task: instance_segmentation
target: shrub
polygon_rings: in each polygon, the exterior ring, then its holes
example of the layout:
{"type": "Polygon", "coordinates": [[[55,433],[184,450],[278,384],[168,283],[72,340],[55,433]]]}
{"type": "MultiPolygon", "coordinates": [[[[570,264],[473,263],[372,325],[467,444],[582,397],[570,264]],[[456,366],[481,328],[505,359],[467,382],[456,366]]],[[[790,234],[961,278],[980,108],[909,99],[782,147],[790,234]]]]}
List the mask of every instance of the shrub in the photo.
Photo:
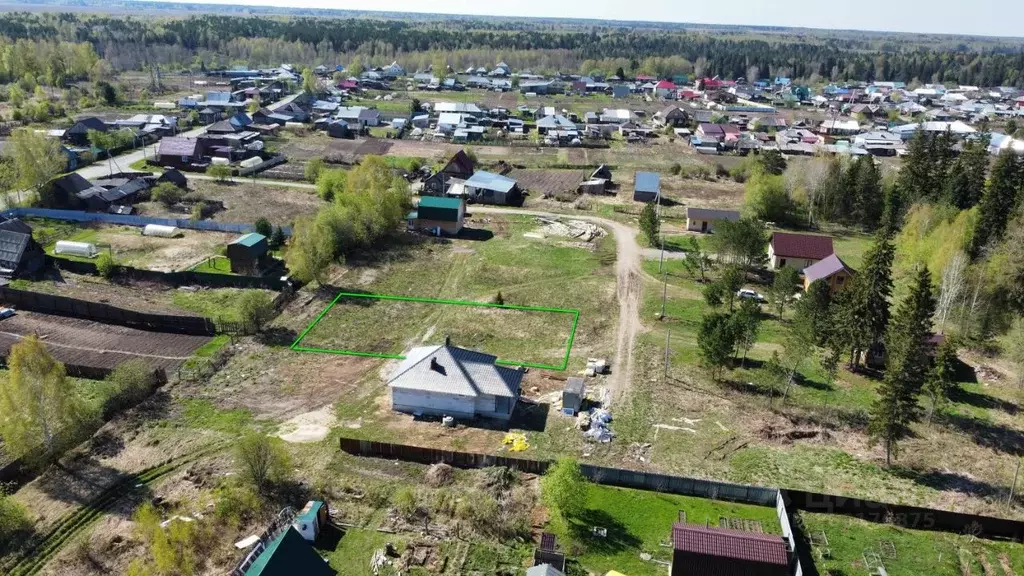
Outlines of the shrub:
{"type": "Polygon", "coordinates": [[[97,257],[96,265],[97,271],[100,275],[102,277],[109,280],[117,274],[119,270],[119,266],[118,266],[109,252],[104,252],[97,257]]]}
{"type": "Polygon", "coordinates": [[[415,514],[418,506],[416,496],[412,488],[408,487],[402,487],[393,496],[392,501],[395,507],[403,517],[410,518],[415,514]]]}
{"type": "Polygon", "coordinates": [[[721,163],[716,163],[715,170],[715,175],[718,177],[728,177],[730,174],[729,170],[721,163]]]}
{"type": "Polygon", "coordinates": [[[443,463],[436,463],[429,468],[425,475],[425,480],[428,485],[434,488],[450,485],[454,479],[454,470],[450,465],[443,463]]]}
{"type": "Polygon", "coordinates": [[[28,518],[25,509],[18,503],[10,497],[0,494],[0,549],[9,550],[14,544],[19,539],[31,528],[31,523],[28,518]]]}
{"type": "Polygon", "coordinates": [[[286,240],[282,227],[279,226],[274,229],[273,233],[270,237],[268,242],[271,249],[279,248],[285,244],[286,240]]]}
{"type": "Polygon", "coordinates": [[[186,195],[186,191],[169,182],[163,182],[156,185],[151,191],[151,196],[152,200],[157,201],[169,208],[181,202],[186,195]]]}
{"type": "Polygon", "coordinates": [[[229,166],[221,164],[211,164],[206,171],[206,175],[214,178],[217,182],[224,183],[230,181],[233,175],[233,169],[229,166]]]}
{"type": "Polygon", "coordinates": [[[192,207],[190,216],[192,221],[198,221],[204,219],[205,212],[209,211],[209,206],[205,202],[202,201],[195,203],[192,207]]]}
{"type": "Polygon", "coordinates": [[[273,228],[270,222],[264,217],[260,217],[255,221],[254,226],[254,231],[259,234],[260,234],[269,239],[273,233],[273,228]]]}
{"type": "Polygon", "coordinates": [[[259,493],[265,494],[272,485],[284,479],[288,468],[288,457],[278,442],[265,434],[257,433],[249,433],[236,443],[236,452],[242,475],[259,493]]]}
{"type": "Polygon", "coordinates": [[[139,359],[133,359],[120,364],[104,379],[106,399],[104,409],[107,416],[123,409],[134,405],[149,395],[155,383],[154,373],[147,363],[139,359]]]}
{"type": "Polygon", "coordinates": [[[247,333],[257,333],[261,332],[265,324],[273,315],[273,303],[269,295],[265,292],[248,290],[238,300],[236,304],[237,313],[247,333]]]}
{"type": "Polygon", "coordinates": [[[457,506],[457,499],[455,495],[451,490],[445,489],[441,489],[434,492],[432,508],[436,514],[447,516],[454,516],[457,506]]]}
{"type": "Polygon", "coordinates": [[[304,168],[304,179],[311,183],[315,183],[325,168],[325,161],[321,158],[314,158],[307,162],[304,168]]]}
{"type": "Polygon", "coordinates": [[[394,494],[395,490],[394,486],[386,483],[380,484],[373,484],[365,489],[365,497],[368,504],[373,507],[378,508],[385,506],[390,502],[392,494],[394,494]]]}
{"type": "Polygon", "coordinates": [[[678,163],[674,163],[670,168],[670,173],[673,175],[679,175],[682,171],[682,166],[678,163]]]}

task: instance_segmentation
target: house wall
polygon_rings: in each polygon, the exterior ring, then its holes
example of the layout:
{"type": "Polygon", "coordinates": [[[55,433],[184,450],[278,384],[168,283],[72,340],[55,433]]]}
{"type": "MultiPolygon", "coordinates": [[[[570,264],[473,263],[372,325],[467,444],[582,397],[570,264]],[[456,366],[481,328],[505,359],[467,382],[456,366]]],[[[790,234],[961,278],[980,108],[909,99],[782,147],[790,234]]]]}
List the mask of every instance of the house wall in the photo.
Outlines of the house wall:
{"type": "Polygon", "coordinates": [[[789,258],[775,254],[770,245],[769,248],[769,258],[771,269],[776,270],[783,268],[794,268],[800,272],[807,267],[819,261],[814,259],[793,258],[789,258]]]}
{"type": "Polygon", "coordinates": [[[429,414],[441,416],[448,415],[464,418],[471,418],[475,416],[475,397],[399,388],[391,388],[392,409],[399,412],[429,414]]]}
{"type": "Polygon", "coordinates": [[[452,235],[457,235],[463,227],[463,219],[461,213],[458,221],[454,222],[450,221],[433,220],[427,219],[417,219],[412,221],[413,227],[420,230],[428,231],[432,231],[440,227],[445,234],[452,235]]]}
{"type": "Polygon", "coordinates": [[[507,412],[499,412],[496,405],[498,400],[496,397],[488,395],[479,395],[476,400],[476,413],[481,416],[491,418],[508,421],[511,417],[511,413],[515,405],[515,399],[508,400],[508,404],[511,409],[507,412]]]}
{"type": "Polygon", "coordinates": [[[703,222],[707,224],[706,232],[710,232],[713,231],[716,220],[696,219],[687,218],[687,231],[701,232],[702,230],[703,222]]]}
{"type": "MultiPolygon", "coordinates": [[[[842,270],[829,277],[821,280],[827,283],[832,294],[842,291],[845,287],[849,285],[852,279],[852,275],[847,270],[842,270]]],[[[804,290],[807,291],[811,283],[808,279],[804,278],[804,290]]]]}

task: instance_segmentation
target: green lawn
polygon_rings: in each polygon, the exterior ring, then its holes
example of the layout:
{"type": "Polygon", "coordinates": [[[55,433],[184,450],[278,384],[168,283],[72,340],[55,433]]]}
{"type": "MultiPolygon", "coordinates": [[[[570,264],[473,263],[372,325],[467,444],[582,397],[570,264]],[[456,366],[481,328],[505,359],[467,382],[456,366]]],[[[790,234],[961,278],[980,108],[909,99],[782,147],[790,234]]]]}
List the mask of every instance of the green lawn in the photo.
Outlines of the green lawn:
{"type": "Polygon", "coordinates": [[[643,551],[662,561],[671,561],[671,547],[660,546],[671,541],[671,526],[679,517],[679,511],[685,511],[688,523],[717,526],[721,517],[760,521],[764,533],[781,534],[774,508],[753,506],[653,492],[610,487],[591,484],[588,488],[587,510],[567,527],[559,521],[553,522],[552,528],[560,539],[564,550],[579,548],[582,552],[574,557],[581,566],[592,573],[603,574],[612,569],[631,576],[663,576],[666,572],[666,566],[641,560],[638,555],[643,551]],[[593,527],[607,528],[607,537],[595,536],[590,532],[593,527]]]}
{"type": "Polygon", "coordinates": [[[173,297],[173,304],[180,308],[194,312],[208,318],[219,319],[227,321],[238,321],[239,317],[236,307],[236,303],[240,295],[245,292],[245,289],[233,288],[206,288],[193,291],[183,290],[176,290],[173,297]]]}
{"type": "Polygon", "coordinates": [[[801,514],[808,537],[813,540],[812,550],[819,572],[837,574],[865,574],[865,557],[871,562],[878,556],[890,576],[969,576],[1010,575],[1002,566],[1010,567],[1016,575],[1024,571],[1024,545],[975,539],[947,533],[910,530],[888,525],[871,523],[853,518],[820,514],[801,514]]]}
{"type": "Polygon", "coordinates": [[[227,257],[213,256],[194,266],[190,271],[217,274],[232,275],[230,267],[230,261],[227,257]]]}
{"type": "MultiPolygon", "coordinates": [[[[406,256],[383,267],[354,268],[355,277],[373,277],[371,282],[351,287],[371,293],[484,302],[493,302],[500,290],[505,305],[576,309],[581,311],[570,366],[582,365],[588,355],[607,354],[614,331],[615,286],[609,251],[614,248],[613,240],[605,238],[595,251],[562,245],[560,240],[527,238],[522,235],[538,228],[535,219],[525,217],[491,218],[491,222],[471,225],[488,227],[497,237],[484,241],[455,240],[451,246],[412,247],[406,256]]],[[[496,354],[502,359],[560,365],[572,321],[570,315],[394,301],[350,299],[336,305],[306,337],[304,346],[395,353],[426,343],[437,343],[448,334],[453,342],[496,354]]],[[[306,325],[290,326],[297,331],[305,330],[306,325]]]]}

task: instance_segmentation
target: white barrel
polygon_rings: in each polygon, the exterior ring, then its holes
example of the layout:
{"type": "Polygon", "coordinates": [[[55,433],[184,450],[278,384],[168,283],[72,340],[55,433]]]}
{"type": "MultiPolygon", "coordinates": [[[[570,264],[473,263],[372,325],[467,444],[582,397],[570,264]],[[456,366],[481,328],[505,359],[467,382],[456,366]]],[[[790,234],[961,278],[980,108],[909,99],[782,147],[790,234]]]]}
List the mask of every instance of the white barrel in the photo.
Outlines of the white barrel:
{"type": "Polygon", "coordinates": [[[153,224],[147,224],[142,231],[143,235],[170,238],[180,234],[179,228],[172,226],[153,224]]]}
{"type": "Polygon", "coordinates": [[[96,247],[90,243],[71,241],[62,241],[56,243],[54,251],[55,254],[64,254],[86,258],[92,258],[98,255],[96,247]]]}

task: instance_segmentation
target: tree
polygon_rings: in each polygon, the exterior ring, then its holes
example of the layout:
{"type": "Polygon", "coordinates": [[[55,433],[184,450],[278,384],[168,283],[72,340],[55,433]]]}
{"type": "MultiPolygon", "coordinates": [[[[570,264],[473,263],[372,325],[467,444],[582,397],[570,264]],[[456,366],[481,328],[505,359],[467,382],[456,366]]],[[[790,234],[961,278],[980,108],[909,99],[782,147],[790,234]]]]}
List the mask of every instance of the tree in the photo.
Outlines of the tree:
{"type": "Polygon", "coordinates": [[[864,256],[862,270],[856,275],[848,288],[842,291],[837,299],[837,312],[834,318],[834,326],[837,338],[850,352],[850,364],[852,368],[859,364],[861,353],[880,343],[889,326],[889,301],[892,291],[892,264],[895,252],[893,244],[884,235],[880,234],[875,236],[875,241],[864,256]]]}
{"type": "Polygon", "coordinates": [[[713,313],[705,315],[702,319],[697,338],[698,347],[702,362],[711,369],[712,377],[716,380],[720,379],[723,369],[728,365],[736,343],[735,325],[731,322],[728,314],[713,313]]]}
{"type": "Polygon", "coordinates": [[[762,266],[767,259],[767,248],[769,240],[764,222],[755,218],[745,217],[735,221],[723,221],[716,224],[714,234],[709,238],[708,243],[709,250],[718,255],[719,261],[732,262],[751,270],[762,266]]]}
{"type": "Polygon", "coordinates": [[[993,166],[987,189],[980,202],[978,221],[974,229],[968,252],[972,259],[977,258],[988,245],[990,240],[1001,238],[1007,227],[1010,217],[1018,203],[1021,190],[1023,168],[1017,154],[1012,151],[1004,151],[998,158],[993,166]]]}
{"type": "Polygon", "coordinates": [[[654,203],[647,203],[642,210],[639,219],[639,227],[645,238],[649,246],[656,246],[659,241],[660,220],[658,219],[657,210],[654,203]]]}
{"type": "Polygon", "coordinates": [[[286,477],[288,468],[288,458],[287,454],[276,440],[264,434],[256,432],[251,432],[242,437],[236,444],[236,454],[241,470],[241,474],[260,494],[266,494],[273,485],[286,477]]]}
{"type": "Polygon", "coordinates": [[[905,194],[910,203],[930,196],[936,191],[933,162],[933,156],[934,150],[931,139],[924,131],[919,129],[913,134],[908,143],[907,152],[900,170],[898,184],[905,194]]]}
{"type": "Polygon", "coordinates": [[[754,299],[743,299],[736,313],[732,315],[733,328],[736,338],[737,352],[742,351],[741,365],[745,365],[745,360],[749,351],[757,341],[761,322],[761,307],[754,299]]]}
{"type": "Polygon", "coordinates": [[[167,208],[171,208],[179,203],[184,199],[185,191],[180,188],[176,185],[170,182],[162,182],[154,186],[151,192],[151,197],[154,201],[158,201],[167,208]]]}
{"type": "Polygon", "coordinates": [[[960,302],[967,285],[967,269],[969,261],[966,255],[962,251],[958,251],[950,259],[943,270],[940,286],[939,296],[937,304],[938,330],[940,334],[944,332],[945,325],[954,307],[960,302]]]}
{"type": "Polygon", "coordinates": [[[772,222],[787,222],[791,217],[792,203],[787,193],[782,177],[766,173],[761,170],[755,170],[745,185],[744,206],[751,215],[761,220],[772,222]]]}
{"type": "Polygon", "coordinates": [[[325,161],[321,158],[314,158],[306,162],[304,169],[304,176],[305,180],[311,183],[316,183],[320,175],[325,169],[325,161]]]}
{"type": "Polygon", "coordinates": [[[236,301],[236,311],[246,333],[257,333],[261,332],[266,322],[272,318],[274,310],[272,301],[267,292],[248,290],[236,301]]]}
{"type": "Polygon", "coordinates": [[[814,349],[815,334],[813,332],[813,325],[810,318],[806,316],[797,316],[791,324],[784,343],[783,352],[784,361],[782,365],[787,369],[786,381],[781,402],[786,403],[791,386],[795,381],[800,367],[803,363],[812,353],[814,349]]]}
{"type": "Polygon", "coordinates": [[[495,304],[500,305],[504,305],[505,304],[505,300],[500,290],[499,290],[496,295],[493,301],[494,303],[495,304]]]}
{"type": "Polygon", "coordinates": [[[259,217],[255,222],[253,227],[255,232],[269,239],[273,233],[273,227],[269,221],[264,217],[259,217]]]}
{"type": "Polygon", "coordinates": [[[713,282],[713,283],[706,285],[703,291],[703,296],[706,303],[713,308],[719,308],[724,303],[725,289],[721,282],[713,282]]]}
{"type": "Polygon", "coordinates": [[[318,92],[318,83],[316,75],[312,69],[307,67],[302,70],[302,90],[316,96],[318,92]]]}
{"type": "Polygon", "coordinates": [[[358,78],[365,70],[360,58],[357,56],[351,60],[349,65],[346,69],[346,71],[350,76],[358,78]]]}
{"type": "Polygon", "coordinates": [[[553,463],[541,479],[540,483],[542,500],[551,511],[557,513],[565,522],[579,517],[586,507],[588,483],[581,470],[579,464],[575,460],[563,458],[553,463]]]}
{"type": "Polygon", "coordinates": [[[115,140],[112,134],[107,132],[93,129],[87,130],[87,139],[91,146],[99,149],[107,154],[108,158],[108,168],[112,173],[112,156],[110,152],[115,146],[115,140]]]}
{"type": "Polygon", "coordinates": [[[119,271],[119,267],[110,252],[103,252],[97,257],[96,264],[97,273],[103,278],[109,280],[116,276],[119,271]]]}
{"type": "Polygon", "coordinates": [[[328,221],[322,218],[318,217],[301,219],[295,225],[289,248],[286,254],[286,261],[289,269],[297,279],[304,282],[315,281],[322,285],[323,273],[334,259],[338,248],[335,239],[335,234],[328,221]]]}
{"type": "Polygon", "coordinates": [[[815,335],[815,344],[822,347],[830,340],[832,332],[832,321],[831,314],[832,299],[830,286],[826,281],[816,280],[809,285],[805,293],[795,306],[795,313],[798,321],[807,322],[810,326],[811,333],[815,335]]]}
{"type": "Polygon", "coordinates": [[[793,298],[799,289],[800,285],[800,274],[796,269],[787,267],[776,271],[773,282],[768,292],[769,296],[769,300],[776,310],[777,317],[781,318],[785,307],[793,298]]]}
{"type": "Polygon", "coordinates": [[[25,128],[12,131],[3,152],[10,161],[14,172],[17,176],[14,185],[21,189],[39,192],[43,185],[64,171],[67,166],[67,158],[61,149],[60,142],[29,129],[25,128]]]}
{"type": "Polygon", "coordinates": [[[77,393],[67,379],[64,365],[54,359],[37,336],[31,335],[12,345],[7,361],[9,376],[0,382],[0,434],[4,439],[6,453],[15,458],[22,457],[43,462],[55,457],[71,442],[77,439],[84,423],[88,420],[77,393]]]}
{"type": "Polygon", "coordinates": [[[211,164],[206,171],[206,175],[213,178],[220,183],[225,183],[230,181],[233,175],[233,170],[230,166],[223,164],[211,164]]]}
{"type": "Polygon", "coordinates": [[[27,536],[32,527],[32,523],[29,519],[24,507],[14,499],[0,492],[0,549],[13,551],[17,541],[27,536]]]}
{"type": "Polygon", "coordinates": [[[625,80],[626,76],[625,72],[622,66],[620,66],[616,68],[615,75],[617,77],[621,80],[625,80]]]}
{"type": "Polygon", "coordinates": [[[422,106],[421,101],[417,98],[412,98],[410,105],[410,114],[415,115],[421,112],[422,106]]]}
{"type": "Polygon", "coordinates": [[[941,342],[937,348],[934,360],[924,385],[924,391],[929,400],[929,407],[926,421],[930,423],[935,413],[941,410],[946,403],[957,386],[956,374],[957,362],[956,346],[953,339],[947,338],[941,342]]]}
{"type": "Polygon", "coordinates": [[[271,249],[276,249],[284,246],[286,242],[286,238],[282,227],[280,226],[275,227],[271,236],[269,240],[269,245],[271,249]]]}
{"type": "Polygon", "coordinates": [[[684,267],[694,278],[699,272],[699,282],[706,283],[706,273],[711,269],[713,262],[709,254],[704,251],[696,237],[690,236],[687,240],[685,257],[682,262],[684,267]]]}
{"type": "Polygon", "coordinates": [[[448,65],[446,60],[442,55],[438,55],[434,60],[431,67],[432,75],[439,79],[439,81],[443,81],[447,77],[448,71],[448,65]]]}
{"type": "Polygon", "coordinates": [[[878,227],[884,211],[884,200],[882,189],[881,177],[876,167],[874,158],[869,155],[861,156],[849,169],[855,172],[853,192],[853,207],[850,219],[866,228],[873,229],[878,227]]]}
{"type": "Polygon", "coordinates": [[[928,376],[928,362],[927,349],[935,303],[932,295],[931,276],[926,267],[920,264],[910,293],[899,305],[885,339],[887,358],[885,376],[882,384],[878,390],[879,394],[870,411],[868,429],[869,440],[873,443],[882,443],[885,448],[887,466],[899,453],[899,442],[910,434],[910,424],[919,419],[918,397],[928,376]]]}
{"type": "Polygon", "coordinates": [[[989,162],[989,155],[988,150],[989,138],[987,133],[978,140],[968,140],[964,142],[961,154],[951,166],[949,173],[945,180],[945,187],[943,195],[945,201],[962,210],[969,209],[978,204],[984,193],[989,162]]]}
{"type": "Polygon", "coordinates": [[[781,175],[785,172],[787,163],[784,156],[777,149],[763,149],[760,153],[757,159],[759,165],[766,174],[773,175],[781,175]]]}
{"type": "Polygon", "coordinates": [[[742,288],[746,278],[743,268],[733,265],[727,267],[723,272],[719,281],[722,286],[724,298],[728,301],[729,311],[732,312],[734,307],[734,303],[737,296],[737,292],[742,288]]]}
{"type": "Polygon", "coordinates": [[[340,196],[345,191],[346,187],[348,172],[341,169],[324,169],[319,174],[316,181],[317,192],[321,199],[329,202],[340,196]]]}

